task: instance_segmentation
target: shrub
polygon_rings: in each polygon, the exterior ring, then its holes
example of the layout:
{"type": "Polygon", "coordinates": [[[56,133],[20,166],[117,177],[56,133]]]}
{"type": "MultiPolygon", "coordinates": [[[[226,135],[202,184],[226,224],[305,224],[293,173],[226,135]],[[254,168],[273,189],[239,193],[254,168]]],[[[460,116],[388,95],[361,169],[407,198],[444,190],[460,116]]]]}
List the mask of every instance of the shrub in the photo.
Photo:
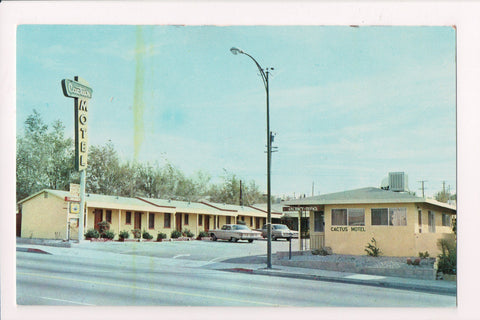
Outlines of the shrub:
{"type": "Polygon", "coordinates": [[[368,244],[367,245],[365,250],[369,256],[376,257],[377,257],[380,255],[381,251],[377,246],[377,244],[375,238],[372,237],[371,242],[368,244]]]}
{"type": "Polygon", "coordinates": [[[181,237],[182,235],[182,233],[176,230],[174,230],[173,232],[172,230],[171,237],[171,238],[175,239],[181,237]]]}
{"type": "Polygon", "coordinates": [[[110,240],[114,239],[115,235],[116,234],[112,231],[107,230],[107,231],[104,232],[102,236],[102,238],[110,239],[110,240]]]}
{"type": "Polygon", "coordinates": [[[102,221],[97,224],[97,225],[99,228],[99,233],[102,234],[109,230],[110,228],[110,224],[106,221],[102,221]]]}
{"type": "Polygon", "coordinates": [[[141,235],[141,230],[137,229],[134,229],[131,231],[135,239],[140,239],[141,235]]]}
{"type": "Polygon", "coordinates": [[[194,237],[194,235],[190,230],[186,229],[185,229],[182,234],[184,235],[182,236],[190,237],[194,237]]]}
{"type": "Polygon", "coordinates": [[[149,240],[153,239],[153,236],[148,233],[148,232],[144,230],[142,234],[142,238],[145,239],[149,240]]]}
{"type": "Polygon", "coordinates": [[[327,248],[323,247],[320,249],[316,249],[312,250],[312,255],[317,255],[326,256],[332,254],[327,248]]]}
{"type": "Polygon", "coordinates": [[[85,234],[85,237],[88,238],[99,238],[100,236],[99,232],[98,231],[94,229],[92,229],[88,230],[85,234]]]}
{"type": "Polygon", "coordinates": [[[428,258],[429,256],[428,250],[427,252],[426,250],[423,254],[423,252],[419,252],[419,257],[423,259],[424,258],[428,258]]]}
{"type": "Polygon", "coordinates": [[[447,274],[456,274],[456,243],[452,240],[444,239],[440,239],[437,243],[442,252],[438,257],[438,271],[447,274]]]}
{"type": "Polygon", "coordinates": [[[119,238],[123,240],[124,239],[128,239],[129,237],[129,232],[124,230],[125,231],[121,231],[119,234],[119,238]]]}
{"type": "Polygon", "coordinates": [[[207,237],[209,236],[207,232],[203,231],[200,232],[198,237],[200,238],[207,237]]]}
{"type": "Polygon", "coordinates": [[[164,233],[161,232],[157,234],[157,241],[159,241],[163,239],[166,239],[167,237],[168,236],[164,233]]]}
{"type": "Polygon", "coordinates": [[[242,220],[238,220],[237,223],[237,224],[242,225],[246,225],[246,222],[242,220]]]}

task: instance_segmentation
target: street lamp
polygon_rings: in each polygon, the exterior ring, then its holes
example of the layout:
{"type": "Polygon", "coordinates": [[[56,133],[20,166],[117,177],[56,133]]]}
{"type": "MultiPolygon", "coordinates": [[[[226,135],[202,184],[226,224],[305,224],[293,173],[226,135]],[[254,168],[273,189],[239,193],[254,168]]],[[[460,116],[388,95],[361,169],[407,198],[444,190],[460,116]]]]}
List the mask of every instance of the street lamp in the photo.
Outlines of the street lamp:
{"type": "Polygon", "coordinates": [[[267,137],[267,268],[270,269],[272,268],[271,259],[272,261],[271,242],[271,153],[272,133],[270,132],[269,115],[269,70],[273,70],[273,68],[266,68],[264,72],[263,68],[260,65],[252,56],[240,49],[233,47],[230,50],[234,55],[243,54],[247,56],[252,59],[255,63],[262,77],[266,92],[266,109],[267,131],[266,129],[267,137]]]}

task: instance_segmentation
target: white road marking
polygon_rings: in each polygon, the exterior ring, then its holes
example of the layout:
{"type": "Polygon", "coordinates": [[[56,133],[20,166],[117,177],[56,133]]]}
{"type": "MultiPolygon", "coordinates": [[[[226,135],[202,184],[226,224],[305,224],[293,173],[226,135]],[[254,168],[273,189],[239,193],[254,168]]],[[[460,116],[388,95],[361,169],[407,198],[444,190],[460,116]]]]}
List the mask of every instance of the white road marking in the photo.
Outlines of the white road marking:
{"type": "Polygon", "coordinates": [[[46,297],[39,297],[43,299],[44,299],[57,301],[70,303],[89,306],[94,306],[94,304],[90,304],[78,302],[67,300],[58,299],[46,297]]]}
{"type": "Polygon", "coordinates": [[[84,283],[100,285],[112,287],[123,288],[147,291],[151,292],[172,294],[189,296],[198,297],[206,299],[213,299],[214,301],[218,300],[239,302],[267,306],[287,307],[291,305],[283,305],[265,302],[249,300],[232,298],[221,296],[208,295],[201,293],[201,294],[185,292],[170,290],[151,288],[143,287],[138,287],[134,284],[135,285],[128,285],[123,284],[98,281],[85,280],[74,278],[70,278],[32,273],[18,272],[17,275],[21,275],[51,279],[71,281],[74,282],[84,283]]]}
{"type": "Polygon", "coordinates": [[[364,280],[372,280],[385,279],[385,277],[383,276],[378,276],[362,274],[353,274],[355,275],[346,276],[345,278],[355,279],[364,280]]]}
{"type": "Polygon", "coordinates": [[[190,256],[190,254],[179,254],[181,255],[177,255],[172,258],[175,259],[179,257],[188,256],[190,256]]]}

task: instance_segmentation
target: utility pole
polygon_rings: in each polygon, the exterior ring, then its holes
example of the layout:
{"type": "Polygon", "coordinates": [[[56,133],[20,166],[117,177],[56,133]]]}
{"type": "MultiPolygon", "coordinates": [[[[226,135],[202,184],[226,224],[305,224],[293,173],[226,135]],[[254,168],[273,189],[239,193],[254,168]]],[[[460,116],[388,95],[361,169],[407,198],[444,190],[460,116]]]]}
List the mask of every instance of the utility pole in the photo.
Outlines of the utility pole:
{"type": "Polygon", "coordinates": [[[425,190],[424,183],[429,181],[423,180],[421,181],[417,181],[420,182],[421,182],[422,186],[421,188],[422,192],[422,197],[425,198],[425,192],[424,192],[425,190]]]}

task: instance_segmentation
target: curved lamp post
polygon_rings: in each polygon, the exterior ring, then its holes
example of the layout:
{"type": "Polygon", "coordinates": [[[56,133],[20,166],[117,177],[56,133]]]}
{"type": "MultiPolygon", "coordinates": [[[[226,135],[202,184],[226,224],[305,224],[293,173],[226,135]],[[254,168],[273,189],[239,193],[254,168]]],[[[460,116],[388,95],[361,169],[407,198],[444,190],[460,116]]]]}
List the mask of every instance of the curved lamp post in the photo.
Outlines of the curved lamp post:
{"type": "Polygon", "coordinates": [[[230,50],[234,55],[243,54],[247,56],[252,59],[255,63],[262,77],[266,92],[266,109],[267,131],[267,267],[269,270],[272,266],[271,262],[272,258],[271,245],[271,177],[271,143],[272,135],[270,131],[269,116],[269,70],[273,70],[273,68],[266,68],[264,72],[263,68],[260,65],[252,56],[240,49],[233,47],[230,50]]]}

